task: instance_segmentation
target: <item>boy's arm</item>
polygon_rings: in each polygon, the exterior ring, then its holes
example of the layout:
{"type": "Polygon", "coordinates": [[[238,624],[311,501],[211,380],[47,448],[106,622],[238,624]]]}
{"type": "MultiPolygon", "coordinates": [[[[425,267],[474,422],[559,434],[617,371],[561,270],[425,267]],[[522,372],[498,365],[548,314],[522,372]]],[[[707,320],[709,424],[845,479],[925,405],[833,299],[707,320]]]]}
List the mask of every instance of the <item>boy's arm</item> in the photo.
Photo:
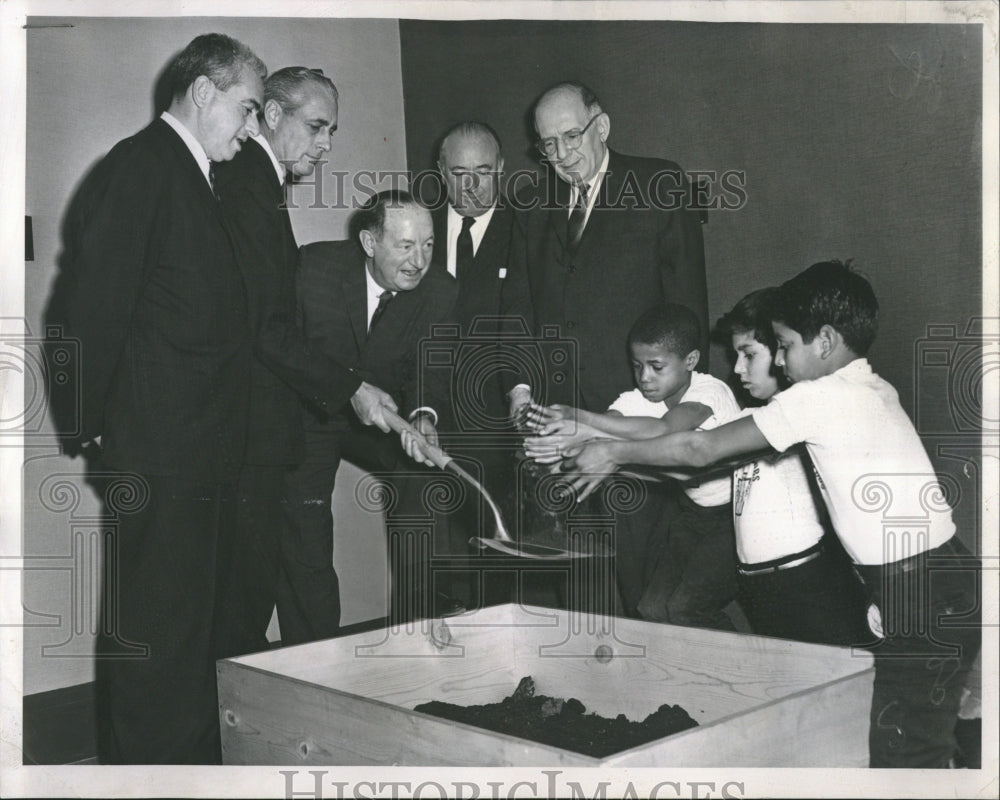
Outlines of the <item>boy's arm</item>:
{"type": "Polygon", "coordinates": [[[735,465],[771,447],[750,415],[711,430],[682,432],[648,439],[625,441],[596,441],[577,446],[568,453],[562,468],[581,501],[606,477],[625,464],[667,467],[689,467],[702,468],[731,462],[735,465]]]}
{"type": "MultiPolygon", "coordinates": [[[[626,417],[615,411],[604,413],[595,413],[580,409],[568,409],[579,423],[613,437],[621,439],[647,439],[677,432],[694,430],[712,416],[712,409],[700,403],[693,402],[678,404],[661,418],[637,416],[626,417]]],[[[567,419],[566,413],[560,410],[558,419],[551,419],[544,408],[541,413],[532,408],[532,418],[538,434],[542,436],[564,431],[558,422],[567,419]]]]}

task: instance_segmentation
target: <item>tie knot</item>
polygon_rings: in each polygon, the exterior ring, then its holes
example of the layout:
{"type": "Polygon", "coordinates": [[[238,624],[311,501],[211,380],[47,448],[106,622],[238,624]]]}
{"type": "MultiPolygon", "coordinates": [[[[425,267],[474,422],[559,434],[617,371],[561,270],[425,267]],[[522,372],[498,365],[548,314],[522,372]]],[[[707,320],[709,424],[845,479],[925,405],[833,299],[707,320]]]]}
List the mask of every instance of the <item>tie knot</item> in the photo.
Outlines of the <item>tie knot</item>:
{"type": "Polygon", "coordinates": [[[586,206],[588,199],[588,195],[589,187],[587,183],[582,183],[577,186],[578,192],[578,205],[586,206]]]}
{"type": "Polygon", "coordinates": [[[470,216],[466,216],[462,218],[462,232],[464,233],[469,232],[471,228],[475,222],[475,218],[470,216]]]}
{"type": "Polygon", "coordinates": [[[392,298],[393,294],[391,290],[384,290],[379,296],[379,306],[383,306],[389,302],[392,298]]]}

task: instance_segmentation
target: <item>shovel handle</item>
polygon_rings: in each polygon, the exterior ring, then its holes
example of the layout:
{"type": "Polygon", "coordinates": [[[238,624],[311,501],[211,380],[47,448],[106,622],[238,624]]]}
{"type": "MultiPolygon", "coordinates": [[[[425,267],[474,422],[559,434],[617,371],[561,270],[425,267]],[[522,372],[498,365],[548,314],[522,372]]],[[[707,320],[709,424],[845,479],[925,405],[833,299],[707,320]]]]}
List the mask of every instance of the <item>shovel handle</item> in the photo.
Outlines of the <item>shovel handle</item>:
{"type": "Polygon", "coordinates": [[[398,434],[407,431],[419,440],[422,448],[430,461],[443,471],[452,460],[448,454],[438,447],[429,443],[424,435],[418,431],[415,427],[395,413],[384,407],[382,408],[383,417],[391,429],[398,434]]]}

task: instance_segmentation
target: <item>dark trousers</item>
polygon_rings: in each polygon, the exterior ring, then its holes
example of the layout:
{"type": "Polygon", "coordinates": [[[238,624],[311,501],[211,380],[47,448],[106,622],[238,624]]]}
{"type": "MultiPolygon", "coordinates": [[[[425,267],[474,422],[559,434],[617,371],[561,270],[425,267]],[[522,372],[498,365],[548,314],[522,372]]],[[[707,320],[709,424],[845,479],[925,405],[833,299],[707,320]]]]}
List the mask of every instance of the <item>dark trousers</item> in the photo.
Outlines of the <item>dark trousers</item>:
{"type": "Polygon", "coordinates": [[[754,633],[799,641],[846,646],[870,644],[873,638],[867,619],[868,602],[865,587],[854,573],[848,561],[838,553],[825,550],[813,560],[801,565],[769,573],[750,575],[738,574],[739,602],[754,633]]]}
{"type": "Polygon", "coordinates": [[[653,575],[653,568],[672,518],[679,514],[679,509],[675,486],[668,482],[660,483],[649,482],[643,485],[645,498],[638,507],[626,513],[616,513],[615,518],[614,549],[615,572],[621,604],[621,612],[625,617],[640,618],[639,603],[653,575]]]}
{"type": "Polygon", "coordinates": [[[981,563],[954,537],[944,545],[898,564],[855,567],[867,585],[873,603],[880,609],[885,637],[870,648],[876,662],[869,742],[871,768],[944,768],[956,752],[955,727],[963,686],[981,645],[981,563]]]}
{"type": "Polygon", "coordinates": [[[275,608],[277,587],[281,564],[280,557],[281,535],[285,522],[285,477],[291,467],[267,465],[245,465],[241,471],[237,493],[237,509],[235,533],[229,552],[220,553],[220,561],[225,573],[220,602],[217,654],[221,658],[268,650],[269,645],[266,633],[275,608]]]}
{"type": "MultiPolygon", "coordinates": [[[[397,623],[433,615],[435,589],[429,577],[431,560],[437,538],[447,536],[446,516],[453,508],[458,478],[417,465],[402,455],[396,436],[373,431],[307,432],[305,460],[285,476],[285,521],[280,548],[281,572],[278,579],[276,599],[283,646],[333,637],[339,632],[341,608],[339,579],[333,566],[334,528],[331,501],[341,456],[374,473],[374,477],[386,483],[382,489],[373,482],[352,489],[362,506],[385,511],[388,537],[390,622],[397,623]]],[[[373,576],[373,586],[380,586],[382,576],[373,576]]]]}
{"type": "Polygon", "coordinates": [[[644,619],[678,625],[735,631],[735,626],[723,610],[737,596],[735,545],[730,504],[714,507],[700,507],[684,496],[680,500],[680,511],[671,520],[666,538],[656,559],[648,585],[639,603],[639,613],[644,619]]]}
{"type": "Polygon", "coordinates": [[[235,519],[235,486],[204,483],[174,477],[144,476],[149,498],[133,513],[118,513],[119,524],[105,551],[104,631],[115,631],[114,641],[101,642],[96,669],[99,762],[107,764],[212,764],[220,762],[214,639],[217,585],[217,552],[231,538],[235,519]],[[129,644],[128,652],[116,657],[113,652],[129,644]],[[135,645],[146,647],[145,654],[136,656],[135,645]]]}

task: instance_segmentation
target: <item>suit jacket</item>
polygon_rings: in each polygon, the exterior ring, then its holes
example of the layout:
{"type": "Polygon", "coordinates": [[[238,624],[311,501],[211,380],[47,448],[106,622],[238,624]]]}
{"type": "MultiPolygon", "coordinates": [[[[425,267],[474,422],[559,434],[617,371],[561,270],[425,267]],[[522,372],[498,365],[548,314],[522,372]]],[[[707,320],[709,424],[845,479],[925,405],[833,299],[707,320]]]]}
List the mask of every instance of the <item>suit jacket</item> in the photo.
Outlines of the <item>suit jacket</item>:
{"type": "Polygon", "coordinates": [[[607,171],[575,254],[565,247],[570,186],[559,179],[543,183],[536,206],[518,218],[522,222],[515,237],[508,280],[504,288],[504,308],[508,313],[523,315],[538,335],[542,326],[557,325],[562,338],[575,341],[576,361],[574,375],[561,368],[561,380],[549,382],[549,401],[580,402],[587,409],[603,412],[618,395],[633,386],[627,350],[627,333],[640,314],[659,302],[676,302],[690,307],[701,320],[703,367],[707,358],[708,328],[707,295],[702,234],[697,213],[685,209],[687,184],[678,165],[664,160],[628,156],[610,151],[607,171]]]}
{"type": "Polygon", "coordinates": [[[67,223],[65,302],[69,335],[79,338],[81,361],[81,441],[101,436],[105,460],[110,466],[142,473],[227,482],[234,480],[243,459],[250,358],[245,291],[216,198],[188,148],[168,124],[159,119],[137,134],[115,145],[88,180],[75,217],[67,223]]]}
{"type": "MultiPolygon", "coordinates": [[[[403,416],[420,405],[434,405],[438,411],[443,403],[443,388],[422,386],[419,366],[420,340],[431,335],[433,325],[449,321],[457,291],[453,277],[438,270],[430,268],[414,290],[396,293],[370,337],[367,333],[367,303],[364,253],[355,241],[323,241],[301,247],[297,287],[299,318],[301,326],[311,346],[355,372],[360,377],[392,395],[403,416]]],[[[345,430],[358,427],[355,416],[349,406],[327,414],[314,409],[306,418],[307,430],[345,430]]]]}
{"type": "Polygon", "coordinates": [[[246,287],[250,325],[255,357],[252,364],[246,463],[276,465],[297,463],[302,457],[303,440],[300,396],[320,410],[331,412],[344,404],[356,390],[362,380],[342,365],[311,347],[296,323],[295,273],[299,255],[284,198],[284,191],[268,153],[251,138],[233,160],[216,165],[216,188],[246,287]]]}
{"type": "MultiPolygon", "coordinates": [[[[458,292],[454,313],[454,320],[461,325],[461,330],[467,335],[471,333],[473,323],[477,317],[498,317],[501,312],[501,291],[508,260],[512,230],[514,226],[514,212],[501,201],[496,208],[475,254],[471,270],[458,279],[458,292]]],[[[434,250],[433,265],[443,271],[447,270],[448,248],[447,229],[448,206],[444,205],[433,212],[435,246],[434,250]]]]}

